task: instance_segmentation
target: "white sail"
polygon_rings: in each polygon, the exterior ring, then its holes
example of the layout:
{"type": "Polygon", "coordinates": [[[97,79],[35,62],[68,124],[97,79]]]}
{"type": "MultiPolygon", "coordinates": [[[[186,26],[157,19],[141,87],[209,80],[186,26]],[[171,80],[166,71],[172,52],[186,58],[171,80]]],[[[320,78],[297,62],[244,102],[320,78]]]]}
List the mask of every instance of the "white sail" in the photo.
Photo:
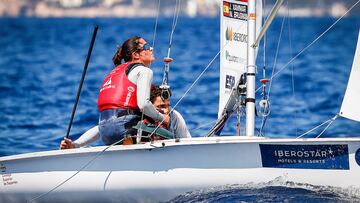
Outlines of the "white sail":
{"type": "Polygon", "coordinates": [[[357,41],[357,46],[353,62],[352,68],[349,79],[348,84],[344,98],[342,104],[340,112],[340,115],[343,117],[360,122],[360,110],[359,106],[360,102],[360,33],[359,31],[358,43],[357,41]]]}
{"type": "MultiPolygon", "coordinates": [[[[219,106],[218,117],[220,117],[226,104],[229,100],[231,93],[231,91],[237,83],[243,73],[245,73],[247,64],[247,50],[248,28],[247,24],[248,16],[248,0],[228,0],[222,2],[221,11],[220,46],[221,53],[220,58],[220,71],[219,106]]],[[[257,23],[256,30],[258,34],[261,26],[262,14],[262,5],[261,1],[257,1],[256,6],[256,15],[257,23]]]]}

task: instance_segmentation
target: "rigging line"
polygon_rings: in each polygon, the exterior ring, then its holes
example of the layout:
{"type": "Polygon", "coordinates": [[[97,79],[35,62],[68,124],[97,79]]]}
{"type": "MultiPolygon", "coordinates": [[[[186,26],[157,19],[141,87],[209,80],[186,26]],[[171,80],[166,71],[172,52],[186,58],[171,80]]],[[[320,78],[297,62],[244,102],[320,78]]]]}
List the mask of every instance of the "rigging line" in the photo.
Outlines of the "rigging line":
{"type": "MultiPolygon", "coordinates": [[[[266,40],[267,38],[266,31],[263,36],[263,79],[266,79],[266,40]]],[[[262,118],[260,130],[259,132],[260,136],[262,136],[262,132],[265,125],[266,119],[269,114],[270,114],[270,109],[268,113],[266,116],[262,115],[262,118]]],[[[263,83],[261,87],[263,91],[262,93],[263,97],[262,98],[263,100],[266,96],[266,85],[265,87],[263,83]]],[[[264,14],[263,17],[263,22],[266,22],[266,18],[264,14]]],[[[265,6],[263,6],[262,9],[263,9],[263,13],[265,13],[265,6]]],[[[263,5],[266,5],[266,0],[263,0],[263,5]]],[[[269,98],[265,98],[267,99],[268,102],[269,100],[269,98]]]]}
{"type": "Polygon", "coordinates": [[[180,8],[180,1],[182,0],[176,0],[176,4],[173,18],[172,29],[170,36],[169,48],[171,47],[172,43],[173,35],[175,31],[178,19],[180,8]]]}
{"type": "MultiPolygon", "coordinates": [[[[276,52],[274,62],[272,69],[272,71],[271,78],[272,78],[274,74],[276,68],[277,62],[280,46],[281,41],[283,32],[284,24],[285,20],[285,16],[284,14],[282,21],[280,32],[278,40],[276,52]]],[[[270,80],[269,87],[267,96],[269,100],[270,97],[270,95],[272,84],[272,79],[271,79],[270,80]]],[[[260,87],[259,88],[260,90],[260,87]]]]}
{"type": "Polygon", "coordinates": [[[182,100],[193,87],[203,75],[214,61],[220,53],[220,50],[213,58],[206,67],[200,74],[196,79],[186,91],[177,102],[172,108],[171,112],[173,111],[182,100]]]}
{"type": "MultiPolygon", "coordinates": [[[[280,46],[281,41],[284,28],[285,21],[285,17],[286,17],[284,14],[282,21],[280,32],[279,36],[276,50],[275,55],[274,63],[272,69],[272,75],[274,74],[277,62],[280,46]]],[[[262,130],[265,125],[265,123],[267,119],[264,116],[262,117],[261,126],[259,130],[260,135],[262,134],[262,130]]],[[[268,100],[270,99],[270,95],[272,84],[272,80],[270,80],[270,81],[267,94],[267,98],[268,100]]],[[[260,86],[256,91],[256,92],[262,88],[262,86],[260,86]]],[[[270,113],[270,109],[268,113],[267,115],[271,114],[270,113]]]]}
{"type": "MultiPolygon", "coordinates": [[[[153,51],[155,48],[155,43],[157,31],[158,20],[160,7],[160,1],[162,0],[158,0],[158,5],[156,14],[156,18],[154,28],[153,38],[152,45],[153,51]]],[[[149,67],[150,68],[151,68],[152,62],[150,62],[149,67]]]]}
{"type": "Polygon", "coordinates": [[[264,129],[266,122],[268,118],[266,115],[265,117],[263,117],[261,125],[259,131],[259,135],[264,137],[265,135],[265,129],[264,129]]]}
{"type": "MultiPolygon", "coordinates": [[[[229,43],[229,41],[227,41],[220,49],[217,53],[210,61],[204,69],[190,86],[181,97],[173,107],[172,107],[170,112],[168,113],[170,114],[174,111],[177,106],[188,93],[195,85],[198,81],[208,69],[212,64],[221,52],[221,50],[225,48],[229,43]]],[[[164,121],[165,120],[162,120],[149,136],[152,136],[155,132],[160,126],[164,121]]],[[[230,93],[230,96],[233,93],[234,89],[235,88],[233,88],[230,93]]],[[[237,30],[241,29],[242,27],[243,26],[239,26],[237,30]]]]}
{"type": "MultiPolygon", "coordinates": [[[[170,58],[170,54],[172,43],[173,35],[176,28],[177,23],[180,10],[181,4],[181,0],[176,0],[176,4],[173,18],[172,31],[171,30],[169,45],[168,49],[167,58],[170,58]]],[[[163,82],[162,82],[164,85],[164,79],[165,77],[167,81],[166,75],[169,70],[169,69],[168,62],[166,66],[165,64],[164,75],[163,82]]],[[[164,121],[165,120],[162,120],[149,136],[150,137],[152,136],[164,121]]],[[[172,113],[176,106],[176,104],[169,113],[169,115],[172,113]]],[[[215,59],[216,57],[219,53],[213,58],[215,59]]],[[[208,67],[204,70],[206,71],[208,67]]],[[[210,65],[212,63],[211,61],[210,65]]]]}
{"type": "MultiPolygon", "coordinates": [[[[263,68],[264,66],[263,71],[264,71],[263,74],[263,78],[266,78],[266,42],[267,36],[265,31],[263,39],[263,68]]],[[[266,22],[266,18],[264,14],[263,17],[263,22],[266,22]]],[[[265,13],[265,6],[263,6],[262,9],[263,9],[263,13],[265,13]]],[[[263,0],[263,5],[266,5],[266,0],[263,0]]]]}
{"type": "Polygon", "coordinates": [[[308,134],[313,131],[317,129],[327,123],[331,121],[331,119],[328,120],[319,125],[304,133],[297,137],[295,138],[297,139],[302,137],[307,134],[308,134]]]}
{"type": "Polygon", "coordinates": [[[212,121],[207,123],[199,126],[195,128],[189,130],[191,131],[195,131],[200,129],[204,127],[206,127],[210,125],[211,125],[217,121],[215,120],[212,121]]]}
{"type": "Polygon", "coordinates": [[[158,4],[157,8],[156,17],[154,28],[153,40],[152,45],[153,49],[155,49],[155,43],[157,31],[158,19],[160,11],[160,4],[161,0],[158,0],[158,4]]]}
{"type": "MultiPolygon", "coordinates": [[[[190,86],[182,96],[173,107],[172,107],[170,112],[168,113],[170,114],[174,111],[177,106],[187,94],[193,87],[202,76],[207,70],[210,66],[220,53],[222,51],[219,51],[213,58],[206,67],[200,74],[196,79],[190,86]]],[[[162,120],[153,131],[149,136],[151,137],[156,131],[164,121],[165,120],[162,120]]]]}
{"type": "Polygon", "coordinates": [[[169,94],[169,90],[170,86],[168,84],[168,78],[170,66],[170,64],[173,60],[170,57],[171,48],[172,44],[173,35],[175,31],[179,14],[180,10],[181,3],[180,0],[176,0],[176,6],[175,6],[171,32],[170,37],[167,55],[164,59],[165,65],[163,74],[163,78],[162,83],[160,87],[161,88],[168,94],[169,94]]]}
{"type": "MultiPolygon", "coordinates": [[[[160,6],[161,0],[158,0],[158,2],[156,16],[154,28],[153,38],[152,45],[153,50],[155,50],[155,45],[157,30],[158,21],[160,10],[160,6]]],[[[142,130],[140,127],[137,134],[141,137],[140,138],[137,136],[136,140],[141,139],[142,134],[142,130]]],[[[141,115],[141,121],[145,120],[144,119],[144,114],[142,110],[141,115]]],[[[150,62],[149,67],[150,68],[151,68],[152,62],[150,62]]]]}
{"type": "Polygon", "coordinates": [[[322,37],[340,21],[345,16],[360,2],[360,0],[359,0],[353,5],[340,17],[330,26],[314,40],[308,45],[304,48],[294,57],[287,63],[277,72],[269,79],[272,81],[272,79],[276,76],[282,71],[286,68],[296,59],[304,52],[314,44],[322,37]]]}
{"type": "MultiPolygon", "coordinates": [[[[279,71],[274,74],[273,75],[270,79],[270,84],[271,82],[275,76],[276,76],[282,71],[290,65],[288,64],[290,64],[304,52],[309,48],[315,43],[324,35],[331,29],[345,16],[360,2],[360,0],[359,0],[354,4],[341,16],[330,26],[321,34],[314,40],[308,45],[304,48],[295,56],[281,68],[280,69],[279,71]]],[[[257,93],[261,88],[262,87],[258,87],[256,90],[257,93]]]]}
{"type": "MultiPolygon", "coordinates": [[[[294,121],[295,127],[295,136],[299,135],[298,134],[297,116],[298,111],[297,113],[296,99],[295,86],[294,69],[294,64],[291,65],[292,74],[292,78],[291,76],[292,82],[292,94],[295,107],[294,121]]],[[[292,40],[291,25],[290,12],[289,10],[291,9],[288,9],[288,28],[289,38],[290,54],[291,58],[293,55],[292,40]]],[[[286,3],[289,5],[288,8],[290,7],[289,2],[286,3]]]]}
{"type": "MultiPolygon", "coordinates": [[[[155,45],[157,30],[158,21],[160,10],[160,8],[161,0],[158,0],[156,15],[154,29],[152,45],[153,50],[155,50],[155,45]]],[[[140,142],[142,135],[142,128],[139,128],[138,131],[136,138],[136,141],[137,143],[140,142]]],[[[141,115],[141,121],[145,120],[144,119],[144,113],[142,110],[141,115]]],[[[150,68],[151,68],[152,62],[150,62],[149,67],[150,68]]]]}
{"type": "Polygon", "coordinates": [[[319,138],[330,126],[338,117],[338,114],[336,114],[333,118],[329,119],[332,120],[330,122],[324,129],[316,138],[319,138]]]}
{"type": "MultiPolygon", "coordinates": [[[[153,51],[155,48],[155,44],[157,31],[158,19],[160,11],[160,6],[161,0],[158,0],[158,2],[156,16],[154,28],[153,38],[152,45],[153,51]]],[[[141,139],[142,134],[142,130],[140,127],[137,134],[141,137],[140,138],[137,136],[136,140],[141,139]]],[[[145,113],[141,112],[141,121],[145,120],[144,119],[144,114],[145,113]]],[[[151,68],[152,62],[150,62],[149,67],[150,68],[151,68]]]]}
{"type": "Polygon", "coordinates": [[[107,150],[111,147],[120,143],[124,140],[124,138],[108,146],[101,151],[95,154],[95,156],[85,164],[76,172],[68,178],[50,190],[49,191],[39,195],[39,196],[36,197],[26,202],[29,203],[34,202],[34,201],[42,198],[49,194],[63,185],[74,177],[82,171],[94,161],[107,150]]]}

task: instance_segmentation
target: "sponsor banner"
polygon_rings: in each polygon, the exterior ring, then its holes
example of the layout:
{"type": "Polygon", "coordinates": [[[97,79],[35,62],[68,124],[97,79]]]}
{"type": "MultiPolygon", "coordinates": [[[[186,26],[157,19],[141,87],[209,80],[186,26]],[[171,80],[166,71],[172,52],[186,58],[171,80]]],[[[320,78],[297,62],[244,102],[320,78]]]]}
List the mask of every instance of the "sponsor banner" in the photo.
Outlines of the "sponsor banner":
{"type": "MultiPolygon", "coordinates": [[[[226,1],[223,1],[223,16],[230,18],[239,20],[243,20],[247,21],[247,13],[248,11],[247,2],[245,2],[242,4],[235,3],[226,1]]],[[[241,3],[240,1],[239,3],[241,3]]]]}
{"type": "Polygon", "coordinates": [[[224,71],[222,75],[221,73],[220,80],[220,90],[219,94],[221,94],[222,95],[219,100],[219,106],[224,107],[226,103],[227,103],[230,96],[233,88],[235,88],[237,82],[240,77],[238,70],[229,68],[225,70],[224,71]]]}
{"type": "Polygon", "coordinates": [[[231,26],[227,26],[225,33],[226,42],[227,41],[232,41],[241,42],[247,44],[247,40],[248,36],[245,34],[239,33],[241,32],[236,32],[236,30],[234,30],[231,26]]]}
{"type": "Polygon", "coordinates": [[[328,169],[349,170],[349,162],[348,145],[282,145],[260,144],[260,148],[262,160],[263,167],[280,168],[287,168],[310,169],[328,169]]]}
{"type": "Polygon", "coordinates": [[[357,164],[360,166],[360,148],[356,151],[355,155],[355,159],[357,164]]]}
{"type": "Polygon", "coordinates": [[[245,72],[247,63],[246,59],[247,53],[247,42],[248,38],[247,33],[247,4],[248,4],[247,0],[236,1],[232,0],[227,0],[223,2],[221,9],[220,7],[221,17],[220,42],[220,67],[219,100],[219,107],[218,116],[220,117],[225,106],[228,102],[231,90],[235,87],[241,74],[245,72]]]}
{"type": "Polygon", "coordinates": [[[235,63],[242,64],[246,65],[246,59],[243,58],[235,55],[230,52],[231,51],[225,50],[224,54],[225,54],[224,56],[225,60],[229,63],[235,63]]]}
{"type": "Polygon", "coordinates": [[[222,45],[222,53],[221,57],[223,61],[222,65],[228,67],[235,67],[239,68],[239,65],[243,65],[246,66],[247,64],[246,58],[247,54],[247,41],[248,35],[247,37],[246,30],[247,26],[246,25],[236,24],[236,26],[235,26],[231,23],[224,22],[224,24],[221,35],[222,37],[221,43],[222,45]]]}
{"type": "Polygon", "coordinates": [[[220,83],[222,87],[222,91],[221,93],[226,95],[229,96],[231,92],[231,90],[235,87],[237,79],[239,78],[239,73],[238,75],[237,71],[231,70],[229,69],[223,72],[225,73],[220,77],[220,83]]]}

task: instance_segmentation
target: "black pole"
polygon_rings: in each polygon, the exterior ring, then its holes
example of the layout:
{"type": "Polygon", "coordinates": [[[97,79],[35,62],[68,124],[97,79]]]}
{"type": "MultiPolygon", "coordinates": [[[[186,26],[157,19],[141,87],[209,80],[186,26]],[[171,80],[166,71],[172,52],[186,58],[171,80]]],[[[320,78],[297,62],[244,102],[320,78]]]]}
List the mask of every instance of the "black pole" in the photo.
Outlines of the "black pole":
{"type": "Polygon", "coordinates": [[[66,138],[68,138],[70,133],[73,121],[74,116],[76,111],[77,106],[81,91],[82,87],[85,77],[88,66],[90,59],[94,43],[95,43],[96,36],[98,28],[98,26],[97,24],[94,28],[94,29],[88,52],[86,59],[86,60],[82,74],[82,76],[78,89],[74,105],[72,112],[71,117],[68,128],[66,136],[66,138]]]}

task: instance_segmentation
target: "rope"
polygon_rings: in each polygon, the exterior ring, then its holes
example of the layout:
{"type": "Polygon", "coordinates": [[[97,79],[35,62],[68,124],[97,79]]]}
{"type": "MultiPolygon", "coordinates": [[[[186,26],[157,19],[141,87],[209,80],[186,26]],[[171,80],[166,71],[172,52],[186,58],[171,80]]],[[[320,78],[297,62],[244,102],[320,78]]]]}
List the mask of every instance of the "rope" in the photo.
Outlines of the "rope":
{"type": "MultiPolygon", "coordinates": [[[[270,79],[270,84],[274,77],[275,77],[282,71],[286,68],[296,59],[304,52],[320,39],[324,35],[330,30],[345,16],[360,2],[360,0],[359,0],[354,4],[341,16],[330,26],[321,34],[308,45],[304,48],[295,56],[282,67],[279,71],[272,75],[272,76],[270,79]]],[[[260,87],[256,89],[256,92],[260,90],[262,88],[260,87]]]]}
{"type": "MultiPolygon", "coordinates": [[[[273,78],[273,77],[277,63],[278,55],[280,47],[280,43],[282,38],[283,28],[284,28],[285,16],[283,16],[280,32],[278,40],[276,52],[273,66],[272,70],[272,74],[271,78],[273,78]]],[[[270,98],[270,94],[272,85],[272,79],[270,79],[268,95],[267,94],[268,98],[270,98]]],[[[260,87],[259,88],[260,90],[260,87]]]]}
{"type": "Polygon", "coordinates": [[[329,123],[325,128],[316,138],[319,138],[330,126],[338,117],[338,114],[336,115],[332,118],[331,118],[329,123]]]}
{"type": "MultiPolygon", "coordinates": [[[[172,109],[169,114],[173,112],[178,105],[182,100],[195,85],[208,69],[212,64],[218,56],[220,54],[221,50],[227,46],[229,42],[228,42],[224,44],[224,45],[210,61],[204,69],[198,76],[195,80],[185,92],[180,98],[177,102],[172,108],[172,109]]],[[[163,121],[159,124],[160,125],[161,125],[163,121]]],[[[241,28],[240,26],[237,30],[241,28]]],[[[233,89],[231,93],[235,90],[233,89]]]]}
{"type": "Polygon", "coordinates": [[[308,45],[304,48],[294,57],[286,64],[277,72],[272,76],[270,80],[272,81],[272,79],[276,76],[282,71],[286,68],[287,68],[289,64],[290,64],[304,52],[319,40],[324,35],[331,29],[345,16],[360,2],[360,0],[359,0],[352,6],[340,17],[330,26],[314,40],[308,45]]]}
{"type": "Polygon", "coordinates": [[[191,129],[191,131],[195,131],[200,129],[204,127],[206,127],[215,123],[217,121],[215,120],[212,121],[207,123],[199,126],[195,128],[191,129]]]}
{"type": "Polygon", "coordinates": [[[181,3],[181,0],[176,0],[176,4],[173,18],[172,29],[170,36],[169,48],[171,47],[172,43],[173,35],[175,31],[178,19],[181,3]]]}
{"type": "MultiPolygon", "coordinates": [[[[74,177],[82,171],[94,161],[108,149],[111,147],[120,143],[124,140],[124,138],[108,146],[101,151],[96,154],[92,159],[85,164],[76,172],[68,178],[50,190],[36,197],[31,199],[32,200],[27,201],[28,203],[33,202],[44,197],[63,185],[74,177]]],[[[155,25],[153,39],[153,48],[155,44],[156,32],[157,27],[159,12],[160,4],[160,0],[158,2],[158,10],[155,25]]],[[[174,24],[174,20],[173,22],[173,29],[171,33],[170,41],[170,45],[171,47],[172,38],[174,30],[175,30],[179,12],[180,9],[178,8],[177,12],[177,16],[174,24]]],[[[177,4],[178,2],[178,0],[177,0],[177,4]]],[[[180,3],[181,0],[179,0],[180,3]]]]}
{"type": "MultiPolygon", "coordinates": [[[[157,31],[158,19],[160,11],[160,6],[161,0],[158,0],[158,2],[156,16],[154,27],[154,29],[152,45],[153,50],[155,50],[155,44],[157,31]]],[[[136,141],[139,142],[139,138],[141,139],[142,134],[142,130],[140,127],[137,134],[138,135],[141,137],[136,136],[136,141]]],[[[141,121],[145,120],[144,119],[144,114],[145,113],[141,112],[141,121]]],[[[151,68],[152,62],[149,64],[149,68],[151,68]]]]}
{"type": "Polygon", "coordinates": [[[156,17],[154,28],[153,40],[152,45],[153,49],[155,49],[155,43],[157,31],[158,20],[160,8],[160,4],[161,0],[158,0],[158,4],[157,8],[156,17]]]}
{"type": "Polygon", "coordinates": [[[304,133],[297,137],[296,139],[300,138],[307,134],[308,134],[313,131],[327,123],[328,123],[332,120],[330,119],[326,121],[319,125],[304,133]]]}
{"type": "MultiPolygon", "coordinates": [[[[226,42],[216,54],[210,61],[200,74],[198,76],[195,80],[185,92],[180,98],[175,105],[174,105],[169,113],[170,114],[175,110],[178,105],[182,100],[195,85],[209,68],[221,52],[221,50],[225,48],[228,44],[230,42],[226,42]]],[[[149,136],[152,136],[154,133],[160,126],[164,121],[163,119],[149,136]]],[[[242,26],[241,26],[237,28],[236,31],[242,28],[242,26]]],[[[230,95],[233,93],[234,89],[232,89],[230,95]]]]}
{"type": "Polygon", "coordinates": [[[180,1],[182,0],[176,0],[176,3],[174,11],[172,26],[169,43],[167,56],[166,59],[165,61],[164,59],[165,64],[162,83],[160,87],[164,89],[165,94],[167,94],[166,98],[168,98],[170,93],[169,94],[169,90],[167,90],[171,87],[168,84],[168,76],[170,68],[170,64],[172,61],[172,59],[170,57],[173,35],[175,31],[177,23],[180,10],[181,3],[180,1]]]}
{"type": "Polygon", "coordinates": [[[85,164],[76,172],[68,178],[50,190],[49,191],[42,194],[26,202],[29,203],[30,203],[42,198],[49,194],[55,190],[63,185],[74,177],[82,171],[94,161],[108,149],[111,147],[120,143],[124,140],[124,138],[116,142],[111,145],[108,146],[101,151],[96,154],[92,159],[85,164]]]}
{"type": "MultiPolygon", "coordinates": [[[[278,71],[274,74],[273,73],[270,79],[269,96],[270,94],[270,88],[274,77],[276,76],[291,64],[296,59],[304,52],[308,49],[320,39],[330,30],[345,16],[360,2],[360,0],[359,0],[354,4],[340,17],[331,25],[323,32],[308,45],[304,48],[278,71]]],[[[333,120],[331,119],[314,128],[307,132],[306,132],[296,138],[300,138],[305,135],[309,133],[327,123],[330,122],[327,126],[317,137],[320,137],[328,128],[331,124],[332,124],[333,120]]],[[[293,90],[293,95],[295,98],[295,88],[293,79],[293,75],[292,74],[293,90]]],[[[292,47],[290,42],[290,46],[291,52],[292,54],[292,47]]],[[[260,90],[261,88],[260,86],[256,91],[260,90]]],[[[291,34],[289,30],[289,34],[291,38],[291,34]]],[[[297,116],[295,113],[295,118],[296,120],[297,116]]],[[[276,53],[276,59],[277,57],[277,51],[276,53]]],[[[296,135],[297,133],[297,127],[296,129],[296,135]]],[[[289,25],[290,27],[290,22],[289,25]]],[[[279,47],[279,42],[278,45],[279,47]]]]}
{"type": "MultiPolygon", "coordinates": [[[[282,38],[282,34],[284,29],[285,15],[282,20],[282,22],[279,36],[276,50],[275,55],[274,63],[273,66],[272,71],[272,75],[274,74],[277,62],[279,50],[280,48],[280,43],[282,38]]],[[[266,116],[262,116],[262,119],[259,131],[259,135],[262,136],[264,136],[263,131],[263,127],[264,129],[267,120],[267,116],[270,114],[270,110],[264,115],[266,116]]],[[[267,96],[268,101],[270,99],[270,95],[272,84],[272,80],[270,80],[267,96]]],[[[260,86],[256,91],[257,91],[264,87],[262,86],[260,86]]]]}
{"type": "MultiPolygon", "coordinates": [[[[267,37],[266,31],[263,38],[263,78],[266,78],[266,38],[267,40],[266,35],[267,37]]],[[[267,21],[266,20],[265,14],[264,16],[263,14],[263,22],[267,21]]],[[[264,13],[265,13],[265,6],[262,6],[263,12],[264,13]]],[[[261,4],[266,5],[266,0],[263,0],[263,3],[261,4]]]]}
{"type": "MultiPolygon", "coordinates": [[[[193,87],[202,76],[207,70],[216,58],[220,53],[220,51],[219,51],[210,62],[206,67],[200,74],[196,79],[190,86],[182,96],[173,107],[172,107],[170,112],[168,113],[171,114],[182,100],[193,87]]],[[[150,135],[151,137],[154,133],[160,126],[164,121],[165,120],[162,120],[150,135]]]]}
{"type": "MultiPolygon", "coordinates": [[[[288,11],[288,29],[289,37],[290,53],[291,58],[293,55],[292,43],[291,26],[291,22],[289,8],[288,11]]],[[[294,70],[294,66],[292,63],[291,68],[292,72],[291,76],[292,86],[292,96],[294,101],[296,101],[295,87],[294,70]]],[[[295,110],[294,120],[295,130],[295,134],[297,137],[298,132],[297,119],[297,110],[295,110]]],[[[296,103],[295,102],[295,107],[296,107],[296,103]]],[[[294,108],[296,109],[298,108],[294,108]]]]}

